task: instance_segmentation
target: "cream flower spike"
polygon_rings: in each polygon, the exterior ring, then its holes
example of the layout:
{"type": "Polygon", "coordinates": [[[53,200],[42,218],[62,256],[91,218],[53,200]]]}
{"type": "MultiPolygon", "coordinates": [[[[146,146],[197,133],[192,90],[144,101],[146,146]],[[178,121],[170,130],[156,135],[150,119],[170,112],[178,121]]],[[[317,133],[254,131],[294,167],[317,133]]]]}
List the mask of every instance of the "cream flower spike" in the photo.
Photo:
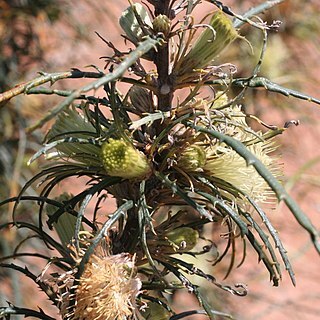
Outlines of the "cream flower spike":
{"type": "MultiPolygon", "coordinates": [[[[252,165],[248,166],[245,160],[235,151],[222,145],[216,145],[207,150],[208,154],[210,151],[212,156],[208,158],[204,169],[213,176],[229,183],[246,194],[256,202],[259,203],[273,203],[276,199],[274,193],[266,182],[258,173],[252,165]]],[[[279,177],[281,171],[277,159],[272,158],[269,154],[274,150],[273,142],[268,141],[266,142],[260,142],[247,147],[249,151],[255,155],[269,170],[274,176],[279,177]]],[[[245,208],[248,203],[243,196],[241,203],[245,208]]]]}

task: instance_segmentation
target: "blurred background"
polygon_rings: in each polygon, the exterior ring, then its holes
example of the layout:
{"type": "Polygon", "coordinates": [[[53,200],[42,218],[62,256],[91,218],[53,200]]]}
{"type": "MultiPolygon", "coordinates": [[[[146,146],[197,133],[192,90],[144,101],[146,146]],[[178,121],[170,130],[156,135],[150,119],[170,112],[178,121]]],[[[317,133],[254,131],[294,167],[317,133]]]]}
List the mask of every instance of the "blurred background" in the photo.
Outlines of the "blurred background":
{"type": "MultiPolygon", "coordinates": [[[[88,1],[80,0],[0,0],[0,93],[20,83],[36,77],[39,71],[54,72],[68,70],[75,67],[83,70],[86,66],[93,65],[103,69],[105,64],[100,57],[111,55],[111,49],[94,33],[96,32],[119,48],[125,48],[117,22],[120,14],[129,5],[127,0],[108,1],[92,0],[88,1]]],[[[206,288],[206,295],[217,309],[229,312],[237,319],[244,320],[302,319],[313,320],[319,319],[320,311],[320,278],[319,257],[313,248],[308,236],[299,226],[284,206],[280,205],[268,215],[278,230],[293,265],[298,284],[294,288],[285,272],[280,288],[272,287],[264,268],[257,268],[258,258],[249,248],[246,262],[225,280],[226,284],[244,283],[248,284],[249,294],[245,297],[234,297],[212,288],[206,288]]],[[[309,102],[286,97],[260,90],[248,90],[244,106],[247,112],[259,116],[264,122],[281,127],[288,120],[299,120],[301,125],[290,127],[278,140],[284,171],[283,183],[315,225],[320,230],[320,106],[309,102]]],[[[259,16],[265,21],[282,20],[282,24],[278,32],[270,32],[266,54],[260,74],[283,86],[298,90],[320,99],[319,61],[320,53],[320,4],[318,0],[303,1],[288,0],[259,16]]],[[[0,105],[0,201],[16,195],[24,184],[38,171],[37,164],[27,168],[26,162],[40,146],[46,128],[27,135],[25,128],[33,123],[55,104],[56,98],[31,95],[16,97],[8,103],[0,105]]],[[[0,271],[0,305],[5,306],[7,299],[20,306],[40,307],[46,310],[50,307],[37,288],[16,273],[0,271]],[[39,294],[39,299],[34,298],[35,293],[39,294]]],[[[250,76],[257,61],[262,42],[261,34],[246,26],[239,32],[250,41],[254,48],[253,54],[244,40],[230,47],[221,55],[220,62],[233,62],[238,68],[237,76],[250,76]]],[[[10,254],[19,236],[11,231],[1,230],[0,257],[10,254]]],[[[256,0],[230,1],[223,1],[240,15],[252,6],[264,2],[256,0]]],[[[0,207],[0,223],[10,220],[12,206],[0,207]]],[[[215,266],[213,273],[217,279],[222,280],[228,263],[215,266]]],[[[196,13],[200,16],[216,8],[205,3],[196,13]]],[[[32,208],[27,204],[19,208],[20,212],[32,218],[32,208]]],[[[180,299],[175,302],[177,310],[186,306],[185,300],[180,299]]],[[[56,88],[68,88],[69,82],[57,83],[56,88]]],[[[37,190],[30,188],[28,194],[37,194],[37,190]]],[[[189,319],[201,319],[195,316],[189,319]]],[[[71,85],[78,85],[76,80],[71,85]]]]}

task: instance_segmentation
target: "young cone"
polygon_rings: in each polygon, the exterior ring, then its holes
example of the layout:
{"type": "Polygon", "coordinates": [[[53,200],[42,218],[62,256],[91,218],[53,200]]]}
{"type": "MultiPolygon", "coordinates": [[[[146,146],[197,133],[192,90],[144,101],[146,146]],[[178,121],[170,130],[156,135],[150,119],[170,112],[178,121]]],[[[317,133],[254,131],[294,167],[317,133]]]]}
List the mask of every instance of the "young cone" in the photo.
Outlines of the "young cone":
{"type": "Polygon", "coordinates": [[[122,140],[118,140],[110,138],[108,141],[102,144],[101,153],[101,159],[104,167],[107,172],[110,176],[116,176],[121,177],[126,179],[143,178],[149,174],[151,170],[150,166],[145,155],[141,152],[128,143],[122,140]]]}

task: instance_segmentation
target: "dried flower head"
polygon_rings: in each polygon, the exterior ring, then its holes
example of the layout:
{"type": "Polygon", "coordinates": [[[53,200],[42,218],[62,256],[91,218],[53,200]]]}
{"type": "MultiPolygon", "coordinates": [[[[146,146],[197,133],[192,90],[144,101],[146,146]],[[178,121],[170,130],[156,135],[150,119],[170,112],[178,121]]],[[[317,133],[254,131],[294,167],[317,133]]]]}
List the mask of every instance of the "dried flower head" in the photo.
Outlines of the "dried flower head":
{"type": "MultiPolygon", "coordinates": [[[[89,261],[86,263],[84,271],[80,279],[76,280],[74,276],[76,272],[76,267],[72,273],[71,271],[59,276],[60,283],[59,287],[61,295],[61,304],[60,311],[64,319],[93,320],[135,319],[139,312],[136,300],[142,285],[140,279],[136,277],[136,272],[134,258],[128,254],[124,253],[113,255],[109,255],[107,251],[100,245],[91,256],[89,261]],[[70,300],[74,300],[74,305],[70,306],[70,300]]],[[[68,247],[74,254],[76,263],[80,262],[82,257],[85,253],[85,249],[81,249],[79,253],[73,245],[68,247]]]]}
{"type": "Polygon", "coordinates": [[[147,89],[134,85],[130,88],[129,93],[128,92],[131,102],[132,108],[134,113],[141,116],[146,113],[150,113],[153,112],[154,106],[154,104],[152,98],[152,94],[147,89]]]}
{"type": "Polygon", "coordinates": [[[133,277],[134,271],[134,263],[131,257],[123,253],[118,255],[106,257],[93,256],[90,262],[86,264],[85,270],[77,285],[76,294],[76,305],[74,313],[74,318],[79,320],[90,319],[95,320],[102,319],[106,320],[121,319],[125,319],[135,313],[136,304],[135,301],[141,287],[141,283],[139,279],[133,277]]]}

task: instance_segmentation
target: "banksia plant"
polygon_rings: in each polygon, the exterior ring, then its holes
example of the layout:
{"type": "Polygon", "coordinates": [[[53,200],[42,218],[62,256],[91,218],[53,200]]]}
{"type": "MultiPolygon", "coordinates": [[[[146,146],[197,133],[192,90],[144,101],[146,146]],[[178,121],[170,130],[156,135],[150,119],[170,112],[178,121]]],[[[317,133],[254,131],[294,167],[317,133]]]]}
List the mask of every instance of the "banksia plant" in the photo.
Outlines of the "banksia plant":
{"type": "MultiPolygon", "coordinates": [[[[44,93],[65,96],[63,101],[28,130],[32,131],[52,120],[42,148],[29,160],[30,164],[44,156],[44,168],[30,180],[16,197],[5,200],[1,205],[14,202],[13,220],[0,227],[30,230],[26,240],[37,238],[49,248],[44,254],[21,251],[21,243],[13,255],[1,258],[1,267],[15,270],[32,279],[56,308],[61,319],[181,319],[191,315],[205,314],[211,319],[230,316],[213,308],[198,288],[204,279],[210,285],[239,296],[247,295],[246,285],[232,285],[205,271],[202,264],[205,259],[214,273],[214,266],[222,261],[229,261],[228,274],[233,268],[237,250],[249,242],[264,266],[274,286],[278,286],[282,276],[281,269],[283,264],[295,285],[294,273],[285,249],[266,212],[279,201],[284,201],[296,219],[309,234],[316,250],[320,253],[319,232],[281,185],[282,165],[279,160],[276,136],[285,132],[291,121],[283,127],[269,126],[255,116],[246,114],[241,104],[245,91],[236,96],[231,89],[263,86],[269,90],[319,103],[316,99],[280,86],[258,76],[263,53],[250,78],[236,78],[236,67],[226,61],[221,65],[215,59],[223,60],[223,50],[236,41],[244,41],[239,27],[245,23],[267,35],[268,30],[276,28],[277,24],[269,25],[251,20],[250,13],[241,16],[217,1],[209,1],[218,8],[200,21],[191,15],[200,2],[155,1],[147,0],[148,5],[132,1],[119,20],[130,50],[123,52],[107,41],[114,54],[106,59],[106,73],[96,69],[92,72],[77,70],[51,74],[42,73],[40,77],[0,95],[1,102],[21,93],[32,94],[44,93]],[[187,305],[184,311],[177,313],[171,297],[182,290],[186,290],[198,299],[200,309],[190,310],[187,305]],[[86,78],[92,81],[80,88],[64,91],[40,87],[38,83],[53,82],[66,79],[86,78]],[[38,275],[19,265],[5,260],[31,255],[43,261],[43,268],[38,275]],[[38,223],[25,221],[19,211],[19,202],[32,201],[37,205],[38,223]],[[72,177],[75,184],[79,177],[87,177],[87,186],[74,195],[56,186],[72,177]],[[28,188],[39,181],[39,196],[28,195],[28,188]],[[121,82],[131,85],[128,91],[120,93],[117,85],[121,82]],[[104,89],[104,96],[88,95],[89,90],[104,89]],[[218,243],[213,242],[211,232],[220,233],[223,240],[218,243]],[[106,198],[114,199],[115,210],[107,216],[110,205],[106,198]],[[150,62],[154,62],[154,69],[149,71],[150,62]],[[213,90],[202,94],[209,85],[213,90]]],[[[0,315],[9,318],[12,313],[43,319],[54,319],[42,310],[33,310],[11,305],[0,308],[0,315]]],[[[259,6],[254,12],[262,11],[267,7],[259,6]]]]}

